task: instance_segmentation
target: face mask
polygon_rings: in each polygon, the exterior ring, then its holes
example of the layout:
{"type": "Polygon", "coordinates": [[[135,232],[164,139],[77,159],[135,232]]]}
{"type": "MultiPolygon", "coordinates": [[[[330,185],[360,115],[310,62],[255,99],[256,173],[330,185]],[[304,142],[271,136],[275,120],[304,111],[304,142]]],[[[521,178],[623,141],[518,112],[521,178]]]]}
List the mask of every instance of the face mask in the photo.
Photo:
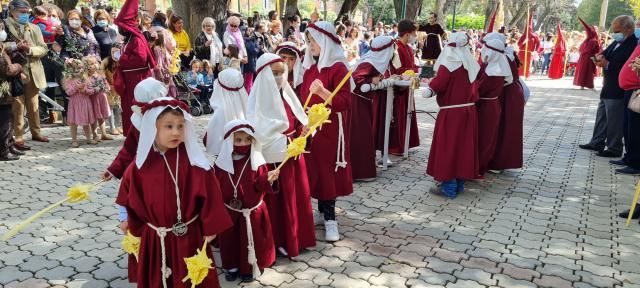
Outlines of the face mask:
{"type": "Polygon", "coordinates": [[[619,43],[624,41],[625,37],[623,36],[625,35],[620,32],[616,33],[611,34],[611,35],[614,40],[614,41],[619,42],[619,43]]]}
{"type": "Polygon", "coordinates": [[[98,26],[103,28],[108,26],[108,21],[106,20],[101,20],[97,21],[97,24],[98,26]]]}
{"type": "Polygon", "coordinates": [[[50,20],[54,26],[58,26],[60,24],[60,20],[56,17],[52,17],[54,16],[50,17],[50,20]]]}
{"type": "Polygon", "coordinates": [[[239,154],[242,155],[247,155],[250,153],[251,145],[247,145],[243,146],[234,146],[233,153],[239,154]]]}
{"type": "Polygon", "coordinates": [[[284,76],[282,75],[278,75],[280,76],[274,76],[276,83],[278,87],[278,88],[282,88],[284,79],[284,76]]]}
{"type": "Polygon", "coordinates": [[[415,36],[410,36],[409,41],[409,42],[413,44],[417,42],[417,37],[415,36]]]}
{"type": "Polygon", "coordinates": [[[18,17],[17,21],[18,23],[23,25],[27,23],[28,23],[29,19],[29,14],[27,13],[21,13],[18,17]]]}
{"type": "Polygon", "coordinates": [[[114,60],[118,61],[119,60],[121,56],[121,52],[119,51],[115,51],[117,52],[114,52],[113,56],[114,60]]]}
{"type": "Polygon", "coordinates": [[[0,32],[0,42],[4,42],[6,40],[7,36],[7,35],[6,31],[2,30],[0,32]]]}
{"type": "Polygon", "coordinates": [[[394,52],[394,54],[392,60],[392,66],[397,69],[398,67],[399,69],[402,65],[400,59],[399,55],[396,49],[394,52]]]}
{"type": "Polygon", "coordinates": [[[635,28],[634,33],[634,34],[636,38],[640,39],[640,28],[635,28]]]}
{"type": "Polygon", "coordinates": [[[70,27],[74,28],[78,28],[81,27],[81,23],[82,24],[81,20],[69,20],[69,23],[70,27]]]}

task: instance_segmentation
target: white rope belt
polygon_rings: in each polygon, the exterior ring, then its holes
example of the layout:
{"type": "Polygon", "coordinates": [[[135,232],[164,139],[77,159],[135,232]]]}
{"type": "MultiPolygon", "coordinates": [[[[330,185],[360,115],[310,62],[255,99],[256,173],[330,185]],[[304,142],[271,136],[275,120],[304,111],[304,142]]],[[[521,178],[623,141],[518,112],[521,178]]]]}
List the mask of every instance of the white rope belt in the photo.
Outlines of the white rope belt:
{"type": "Polygon", "coordinates": [[[474,103],[466,103],[462,104],[452,105],[447,106],[443,106],[438,109],[442,110],[456,108],[472,106],[476,104],[474,103]]]}
{"type": "Polygon", "coordinates": [[[263,203],[262,199],[258,204],[251,208],[240,209],[236,209],[231,207],[225,202],[225,206],[230,210],[240,213],[244,216],[246,224],[247,235],[248,241],[248,262],[253,268],[253,277],[258,278],[261,274],[257,261],[256,253],[255,249],[254,240],[250,215],[253,211],[260,207],[263,203]]]}
{"type": "Polygon", "coordinates": [[[123,72],[131,72],[145,70],[150,69],[150,67],[148,66],[144,67],[131,69],[123,70],[121,71],[123,72]]]}
{"type": "Polygon", "coordinates": [[[500,98],[498,97],[495,97],[491,98],[478,98],[481,100],[496,100],[500,98]]]}
{"type": "MultiPolygon", "coordinates": [[[[155,226],[150,223],[146,223],[149,227],[155,230],[157,234],[160,238],[161,250],[162,265],[161,269],[162,275],[163,287],[167,287],[166,279],[170,276],[172,272],[170,268],[166,266],[166,261],[165,238],[167,233],[172,231],[172,228],[160,227],[155,226]]],[[[192,218],[192,219],[185,223],[187,226],[194,222],[198,218],[198,214],[192,218]]]]}
{"type": "Polygon", "coordinates": [[[343,113],[339,112],[337,113],[338,117],[339,132],[338,136],[337,157],[337,159],[336,164],[334,172],[337,172],[339,168],[346,168],[347,164],[345,154],[345,146],[346,146],[345,142],[345,138],[343,124],[343,119],[342,114],[343,113]]]}

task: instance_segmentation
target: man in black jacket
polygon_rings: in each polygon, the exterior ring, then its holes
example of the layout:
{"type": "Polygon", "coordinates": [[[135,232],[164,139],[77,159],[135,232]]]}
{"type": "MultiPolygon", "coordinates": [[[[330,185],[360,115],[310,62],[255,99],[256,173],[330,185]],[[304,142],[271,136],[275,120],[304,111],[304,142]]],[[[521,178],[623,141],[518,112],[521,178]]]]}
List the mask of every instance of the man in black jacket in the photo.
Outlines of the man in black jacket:
{"type": "Polygon", "coordinates": [[[621,157],[623,150],[623,117],[625,108],[624,103],[624,91],[619,87],[618,76],[623,66],[634,50],[638,40],[634,34],[635,27],[633,18],[629,16],[623,15],[615,18],[612,23],[611,28],[613,33],[611,34],[614,40],[601,54],[596,55],[595,63],[597,67],[602,67],[604,72],[604,84],[601,92],[592,139],[588,144],[579,145],[583,149],[598,151],[597,155],[603,157],[621,157]]]}

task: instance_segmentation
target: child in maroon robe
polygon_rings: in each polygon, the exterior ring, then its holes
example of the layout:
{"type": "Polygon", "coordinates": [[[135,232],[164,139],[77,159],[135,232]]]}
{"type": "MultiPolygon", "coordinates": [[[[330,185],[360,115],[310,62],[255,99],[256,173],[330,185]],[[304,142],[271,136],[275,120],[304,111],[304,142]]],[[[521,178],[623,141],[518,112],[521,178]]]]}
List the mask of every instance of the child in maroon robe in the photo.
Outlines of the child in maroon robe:
{"type": "MultiPolygon", "coordinates": [[[[256,137],[261,144],[264,157],[270,170],[275,170],[286,157],[287,143],[300,136],[308,122],[307,117],[299,100],[285,78],[286,68],[284,61],[280,56],[270,53],[265,53],[257,61],[257,74],[252,91],[249,96],[247,107],[247,118],[256,130],[256,137]]],[[[278,252],[284,256],[293,257],[298,256],[300,250],[315,246],[315,234],[305,155],[301,155],[296,159],[290,159],[279,169],[280,177],[277,183],[278,193],[268,195],[264,198],[270,212],[275,243],[278,252]]]]}
{"type": "Polygon", "coordinates": [[[465,33],[451,33],[448,43],[434,65],[436,76],[430,81],[426,96],[430,97],[437,93],[437,102],[440,107],[435,126],[431,148],[428,161],[427,174],[431,175],[436,181],[441,182],[441,186],[430,189],[431,193],[442,195],[453,198],[464,190],[464,180],[472,180],[477,178],[478,166],[478,157],[477,144],[478,134],[476,102],[479,98],[473,89],[472,83],[476,78],[480,67],[468,49],[469,40],[465,33]]]}
{"type": "Polygon", "coordinates": [[[581,87],[581,89],[587,88],[594,89],[594,79],[596,75],[596,66],[593,60],[596,54],[600,53],[602,49],[600,43],[598,36],[597,28],[588,24],[580,18],[579,19],[585,30],[586,34],[586,38],[579,47],[580,56],[575,71],[573,85],[581,87]]]}
{"type": "MultiPolygon", "coordinates": [[[[403,155],[405,147],[407,116],[410,98],[409,91],[412,88],[402,87],[396,87],[394,90],[392,120],[389,133],[389,154],[403,155]]],[[[402,20],[398,25],[398,29],[399,37],[397,42],[397,50],[401,64],[399,67],[392,67],[389,72],[393,75],[400,75],[407,71],[411,70],[417,73],[419,68],[415,65],[415,56],[412,47],[408,44],[415,44],[417,35],[415,23],[410,20],[402,20]]],[[[411,103],[413,106],[410,119],[411,123],[410,127],[409,148],[416,147],[420,145],[415,107],[415,103],[411,103]]],[[[384,125],[385,117],[378,117],[378,138],[377,149],[382,151],[384,146],[384,125]]],[[[380,98],[378,111],[379,115],[385,115],[386,107],[386,100],[380,98]]]]}
{"type": "MultiPolygon", "coordinates": [[[[351,81],[347,81],[330,102],[328,108],[332,110],[329,117],[330,123],[326,123],[315,134],[308,145],[310,153],[306,155],[311,196],[318,199],[318,209],[323,216],[325,227],[325,241],[339,241],[338,224],[336,220],[335,205],[337,197],[350,195],[353,191],[350,157],[348,152],[349,148],[351,91],[351,81]]],[[[345,55],[340,40],[336,34],[334,25],[324,20],[308,25],[306,32],[308,46],[303,64],[305,71],[300,89],[302,103],[308,101],[308,107],[325,102],[348,73],[345,55]]]]}
{"type": "MultiPolygon", "coordinates": [[[[129,232],[141,240],[137,270],[137,287],[191,287],[191,283],[182,281],[187,275],[187,268],[184,259],[193,256],[203,244],[208,254],[212,259],[210,247],[206,244],[230,226],[231,222],[222,201],[222,195],[217,181],[209,163],[198,143],[191,117],[188,113],[188,108],[183,102],[167,97],[161,97],[142,106],[142,118],[140,130],[140,137],[135,160],[124,173],[116,203],[127,208],[129,232]]],[[[202,283],[202,287],[219,287],[217,273],[212,269],[202,283]]]]}
{"type": "Polygon", "coordinates": [[[152,69],[155,68],[156,64],[153,54],[145,37],[138,27],[138,7],[139,1],[135,0],[126,0],[116,18],[115,23],[118,27],[119,33],[124,36],[124,43],[119,54],[121,56],[115,58],[118,64],[113,76],[114,80],[114,87],[117,93],[121,96],[122,116],[124,134],[127,135],[131,127],[131,122],[130,118],[133,113],[131,109],[134,98],[133,92],[138,83],[152,75],[152,69]]]}
{"type": "Polygon", "coordinates": [[[288,68],[288,75],[287,80],[291,88],[297,93],[299,87],[302,81],[304,70],[302,66],[303,54],[298,48],[295,43],[288,41],[282,43],[277,46],[275,53],[279,55],[286,63],[288,68]]]}
{"type": "Polygon", "coordinates": [[[504,53],[505,45],[501,39],[493,38],[495,39],[485,39],[481,54],[482,64],[478,80],[474,83],[479,97],[478,108],[478,133],[479,175],[483,175],[488,171],[490,161],[493,159],[498,141],[503,97],[504,93],[504,86],[512,83],[513,79],[510,66],[504,53]]]}
{"type": "Polygon", "coordinates": [[[216,162],[215,174],[221,186],[224,202],[230,214],[234,226],[219,235],[218,242],[226,280],[235,281],[239,273],[243,282],[250,282],[261,275],[261,270],[272,265],[275,261],[275,251],[268,209],[263,200],[266,194],[274,193],[270,184],[278,178],[279,170],[269,172],[254,136],[254,129],[246,120],[232,120],[225,125],[225,138],[216,162]]]}
{"type": "Polygon", "coordinates": [[[374,110],[374,103],[377,103],[376,98],[383,97],[386,95],[386,88],[394,84],[392,79],[382,79],[388,68],[396,47],[394,39],[390,36],[378,36],[371,42],[371,51],[363,56],[352,75],[356,86],[353,93],[351,110],[352,118],[351,123],[352,127],[350,136],[351,144],[350,154],[352,162],[352,174],[354,180],[367,181],[371,181],[375,180],[376,174],[376,152],[374,132],[374,124],[377,119],[377,109],[374,110]]]}

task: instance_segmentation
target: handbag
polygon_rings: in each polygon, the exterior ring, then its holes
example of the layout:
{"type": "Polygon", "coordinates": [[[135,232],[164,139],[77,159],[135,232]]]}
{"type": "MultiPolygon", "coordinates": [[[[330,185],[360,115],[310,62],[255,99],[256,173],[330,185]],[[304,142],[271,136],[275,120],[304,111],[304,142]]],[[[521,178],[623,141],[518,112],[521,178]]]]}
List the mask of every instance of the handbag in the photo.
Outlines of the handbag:
{"type": "Polygon", "coordinates": [[[640,113],[640,89],[638,89],[633,92],[629,101],[628,108],[630,110],[636,113],[640,113]]]}

